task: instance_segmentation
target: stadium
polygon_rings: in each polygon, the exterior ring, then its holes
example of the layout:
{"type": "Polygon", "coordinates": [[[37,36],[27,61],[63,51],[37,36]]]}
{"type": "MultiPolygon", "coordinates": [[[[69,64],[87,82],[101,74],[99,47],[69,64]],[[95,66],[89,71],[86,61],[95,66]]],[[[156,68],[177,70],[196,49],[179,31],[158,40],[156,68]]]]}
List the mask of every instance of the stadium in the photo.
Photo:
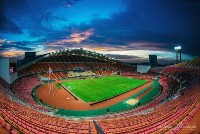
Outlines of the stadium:
{"type": "MultiPolygon", "coordinates": [[[[6,82],[5,78],[1,77],[0,86],[1,84],[0,113],[1,133],[10,133],[14,134],[21,133],[33,133],[37,134],[58,133],[79,133],[83,134],[102,133],[167,133],[171,134],[178,133],[188,133],[192,132],[199,133],[199,127],[200,91],[199,87],[200,85],[199,57],[190,61],[161,68],[150,68],[144,65],[134,66],[114,59],[114,58],[92,51],[79,48],[69,48],[38,56],[30,61],[30,60],[17,67],[17,76],[10,85],[6,82]]],[[[1,60],[1,65],[5,65],[5,61],[1,60]]]]}
{"type": "Polygon", "coordinates": [[[200,0],[0,0],[0,134],[200,134],[200,49],[199,45],[200,39],[200,0]]]}

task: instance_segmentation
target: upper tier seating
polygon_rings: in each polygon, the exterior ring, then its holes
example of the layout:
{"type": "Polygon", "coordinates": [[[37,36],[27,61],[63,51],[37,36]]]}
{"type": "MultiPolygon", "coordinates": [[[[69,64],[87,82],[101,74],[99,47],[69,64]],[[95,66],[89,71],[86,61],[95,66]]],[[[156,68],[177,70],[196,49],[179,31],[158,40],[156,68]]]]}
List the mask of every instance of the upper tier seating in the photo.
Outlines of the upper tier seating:
{"type": "Polygon", "coordinates": [[[191,68],[196,69],[200,69],[200,57],[196,57],[198,58],[194,58],[194,59],[187,62],[180,63],[175,65],[175,66],[180,67],[191,68]]]}
{"type": "MultiPolygon", "coordinates": [[[[104,62],[100,62],[82,63],[77,63],[69,62],[71,63],[63,62],[36,62],[38,63],[34,63],[27,67],[18,71],[18,73],[21,77],[22,76],[30,74],[35,74],[48,73],[49,69],[53,70],[53,72],[60,72],[71,71],[75,71],[75,69],[79,67],[85,70],[89,71],[93,71],[110,70],[134,70],[134,67],[130,67],[126,65],[114,63],[104,62]]],[[[110,74],[108,71],[107,74],[110,74]]]]}

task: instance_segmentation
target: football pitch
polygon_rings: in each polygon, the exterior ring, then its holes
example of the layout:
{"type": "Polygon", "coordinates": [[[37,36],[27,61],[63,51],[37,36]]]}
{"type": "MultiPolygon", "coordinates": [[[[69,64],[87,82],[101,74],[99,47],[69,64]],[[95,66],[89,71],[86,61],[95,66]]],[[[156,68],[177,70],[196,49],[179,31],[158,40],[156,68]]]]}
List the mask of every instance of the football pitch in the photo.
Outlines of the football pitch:
{"type": "Polygon", "coordinates": [[[147,81],[134,78],[130,78],[121,76],[104,76],[106,77],[95,78],[91,78],[66,81],[60,83],[67,88],[77,96],[85,102],[95,102],[107,99],[120,94],[128,91],[138,87],[146,83],[147,81]]]}

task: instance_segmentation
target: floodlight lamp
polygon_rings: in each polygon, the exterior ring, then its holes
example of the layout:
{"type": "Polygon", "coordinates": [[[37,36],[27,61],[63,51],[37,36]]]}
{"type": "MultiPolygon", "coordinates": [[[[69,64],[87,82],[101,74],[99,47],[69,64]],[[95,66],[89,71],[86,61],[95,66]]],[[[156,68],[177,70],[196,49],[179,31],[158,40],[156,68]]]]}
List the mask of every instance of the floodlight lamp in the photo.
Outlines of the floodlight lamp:
{"type": "Polygon", "coordinates": [[[181,46],[176,46],[178,47],[174,47],[175,50],[181,50],[181,46]]]}

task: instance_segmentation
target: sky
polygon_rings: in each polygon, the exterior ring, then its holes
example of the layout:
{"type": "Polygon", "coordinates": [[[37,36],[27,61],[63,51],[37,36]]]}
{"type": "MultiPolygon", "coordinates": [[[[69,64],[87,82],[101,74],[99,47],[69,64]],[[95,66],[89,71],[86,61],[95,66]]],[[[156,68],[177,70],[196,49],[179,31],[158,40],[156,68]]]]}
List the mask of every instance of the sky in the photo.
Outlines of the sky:
{"type": "Polygon", "coordinates": [[[117,59],[128,62],[144,62],[148,60],[148,54],[156,54],[160,62],[175,62],[175,52],[174,47],[180,45],[182,46],[183,60],[188,60],[194,57],[199,56],[200,50],[199,42],[200,38],[200,0],[0,0],[0,57],[23,57],[25,51],[34,51],[38,54],[42,54],[68,48],[83,48],[109,55],[117,59]]]}

